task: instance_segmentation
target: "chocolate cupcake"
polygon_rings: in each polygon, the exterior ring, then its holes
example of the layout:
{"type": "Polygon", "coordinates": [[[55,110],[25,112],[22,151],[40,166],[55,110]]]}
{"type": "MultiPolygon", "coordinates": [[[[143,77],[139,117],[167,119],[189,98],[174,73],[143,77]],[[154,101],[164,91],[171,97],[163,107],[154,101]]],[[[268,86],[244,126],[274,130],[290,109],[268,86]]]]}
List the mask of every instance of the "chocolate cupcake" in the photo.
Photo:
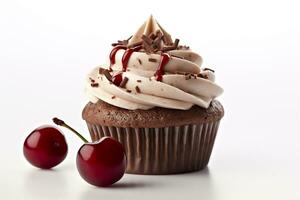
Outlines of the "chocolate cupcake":
{"type": "Polygon", "coordinates": [[[105,136],[113,137],[124,145],[127,156],[127,173],[144,174],[167,174],[188,172],[203,169],[208,163],[215,139],[220,121],[224,114],[223,106],[215,99],[224,91],[214,81],[214,71],[207,68],[201,68],[202,58],[186,46],[180,45],[178,39],[173,40],[169,34],[151,16],[139,29],[136,34],[126,40],[122,40],[113,44],[113,48],[110,54],[110,64],[97,67],[89,73],[86,82],[86,92],[90,101],[83,110],[83,118],[87,123],[92,140],[96,141],[105,136]]]}

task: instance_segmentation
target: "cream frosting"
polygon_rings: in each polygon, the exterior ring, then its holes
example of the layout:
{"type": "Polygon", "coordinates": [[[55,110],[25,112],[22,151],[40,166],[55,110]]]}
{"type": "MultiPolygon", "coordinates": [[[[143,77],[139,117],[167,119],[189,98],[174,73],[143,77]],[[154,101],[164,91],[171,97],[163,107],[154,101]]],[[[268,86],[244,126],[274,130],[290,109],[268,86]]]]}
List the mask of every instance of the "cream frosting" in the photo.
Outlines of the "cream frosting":
{"type": "MultiPolygon", "coordinates": [[[[161,107],[165,108],[186,110],[190,108],[195,104],[204,108],[208,108],[211,101],[222,93],[223,89],[215,83],[215,76],[213,72],[209,70],[201,70],[202,59],[201,56],[190,50],[182,49],[169,51],[170,59],[164,67],[164,74],[161,82],[156,80],[155,73],[161,60],[161,54],[151,54],[141,51],[133,52],[130,57],[127,64],[127,70],[122,73],[123,80],[126,76],[128,80],[124,89],[114,84],[103,74],[98,73],[100,66],[95,68],[88,74],[85,87],[88,98],[95,104],[99,99],[115,106],[131,110],[140,109],[146,110],[155,107],[161,107]]],[[[142,34],[148,36],[152,33],[158,30],[162,32],[165,37],[170,39],[170,45],[172,42],[171,36],[159,25],[155,19],[151,16],[138,30],[129,41],[129,45],[141,41],[142,34]]],[[[109,64],[101,65],[101,68],[110,69],[112,75],[119,73],[122,69],[122,60],[125,50],[119,49],[115,56],[115,62],[111,67],[109,64]]]]}

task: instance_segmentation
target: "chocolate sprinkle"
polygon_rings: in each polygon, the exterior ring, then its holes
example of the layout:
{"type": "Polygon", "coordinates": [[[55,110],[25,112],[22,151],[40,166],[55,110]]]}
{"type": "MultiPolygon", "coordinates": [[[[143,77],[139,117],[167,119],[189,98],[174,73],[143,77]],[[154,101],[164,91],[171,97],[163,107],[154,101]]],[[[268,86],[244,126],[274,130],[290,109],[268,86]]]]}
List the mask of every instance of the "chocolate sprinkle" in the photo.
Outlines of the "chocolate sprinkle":
{"type": "Polygon", "coordinates": [[[156,62],[158,61],[154,58],[149,58],[149,60],[148,58],[149,62],[156,62]]]}
{"type": "Polygon", "coordinates": [[[127,89],[126,92],[131,93],[132,91],[127,89]]]}
{"type": "Polygon", "coordinates": [[[114,99],[117,97],[115,96],[110,97],[113,99],[114,99]]]}
{"type": "Polygon", "coordinates": [[[137,80],[137,82],[140,82],[138,83],[143,82],[141,80],[137,80]]]}
{"type": "Polygon", "coordinates": [[[94,83],[96,81],[90,77],[89,78],[92,83],[94,83]]]}
{"type": "Polygon", "coordinates": [[[135,88],[135,89],[137,93],[141,93],[140,89],[137,85],[135,88]]]}
{"type": "Polygon", "coordinates": [[[91,83],[91,87],[98,87],[100,85],[97,83],[91,83]]]}
{"type": "Polygon", "coordinates": [[[214,73],[215,71],[209,68],[205,68],[202,70],[206,71],[210,71],[214,73]]]}
{"type": "Polygon", "coordinates": [[[128,79],[129,78],[125,77],[124,78],[121,82],[119,86],[119,87],[124,88],[125,88],[127,81],[128,83],[128,79]]]}
{"type": "Polygon", "coordinates": [[[137,59],[140,65],[142,65],[142,62],[139,58],[137,59]]]}

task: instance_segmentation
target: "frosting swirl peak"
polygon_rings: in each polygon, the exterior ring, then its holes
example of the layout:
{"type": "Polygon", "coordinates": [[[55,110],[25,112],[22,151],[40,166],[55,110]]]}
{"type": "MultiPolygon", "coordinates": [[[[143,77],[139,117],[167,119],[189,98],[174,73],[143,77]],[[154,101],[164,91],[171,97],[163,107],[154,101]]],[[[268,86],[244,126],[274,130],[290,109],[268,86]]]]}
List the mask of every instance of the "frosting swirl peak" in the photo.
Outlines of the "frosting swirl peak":
{"type": "Polygon", "coordinates": [[[173,42],[170,34],[165,31],[160,25],[153,17],[152,14],[148,19],[148,20],[144,22],[144,23],[132,37],[129,41],[129,45],[131,45],[135,43],[140,42],[142,41],[142,37],[145,36],[149,37],[154,33],[160,32],[165,39],[166,43],[168,44],[172,44],[173,42]]]}
{"type": "Polygon", "coordinates": [[[188,110],[192,105],[197,105],[208,109],[211,101],[222,93],[223,89],[214,83],[215,78],[214,71],[206,68],[201,69],[202,59],[200,55],[191,51],[188,47],[179,45],[179,39],[173,41],[171,37],[157,22],[151,15],[149,18],[130,39],[117,42],[113,44],[114,48],[111,50],[109,63],[96,68],[89,73],[86,82],[86,92],[91,102],[97,102],[99,99],[115,106],[131,110],[136,109],[142,109],[146,110],[157,106],[167,108],[188,110]]]}

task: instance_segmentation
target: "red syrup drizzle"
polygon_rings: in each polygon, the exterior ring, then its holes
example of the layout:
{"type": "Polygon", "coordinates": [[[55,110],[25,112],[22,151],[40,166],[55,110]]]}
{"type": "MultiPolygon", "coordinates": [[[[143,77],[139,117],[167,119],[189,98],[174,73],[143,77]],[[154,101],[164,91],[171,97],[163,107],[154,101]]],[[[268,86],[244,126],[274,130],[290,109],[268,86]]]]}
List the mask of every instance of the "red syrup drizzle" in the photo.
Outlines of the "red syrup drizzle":
{"type": "Polygon", "coordinates": [[[158,67],[155,73],[156,79],[158,81],[162,81],[162,80],[164,73],[164,69],[165,65],[169,62],[170,58],[170,55],[165,53],[162,53],[161,55],[161,59],[158,67]]]}
{"type": "Polygon", "coordinates": [[[115,64],[115,57],[117,52],[121,49],[127,50],[125,49],[128,49],[124,46],[119,46],[121,45],[114,47],[111,51],[109,56],[110,60],[110,69],[111,67],[111,66],[115,64]]]}
{"type": "Polygon", "coordinates": [[[115,74],[112,78],[111,80],[114,85],[119,86],[120,86],[121,83],[123,79],[122,74],[122,72],[115,74]]]}
{"type": "Polygon", "coordinates": [[[137,47],[126,49],[126,50],[123,55],[122,58],[122,68],[123,66],[122,70],[124,73],[127,69],[129,60],[133,52],[135,52],[141,50],[142,46],[137,46],[137,47]]]}
{"type": "MultiPolygon", "coordinates": [[[[127,69],[129,60],[133,52],[138,51],[142,48],[142,46],[138,46],[134,48],[129,48],[129,49],[124,46],[119,46],[121,45],[114,47],[110,53],[110,57],[109,55],[110,61],[110,70],[113,64],[114,66],[115,62],[115,57],[118,51],[121,49],[125,50],[125,51],[122,57],[122,70],[124,73],[127,69]]],[[[118,73],[113,76],[111,81],[116,85],[119,86],[121,83],[123,79],[122,76],[122,72],[118,73]]]]}
{"type": "MultiPolygon", "coordinates": [[[[138,51],[142,49],[142,46],[138,46],[133,48],[128,48],[119,45],[119,46],[114,47],[110,53],[110,57],[109,55],[110,61],[110,69],[113,64],[115,64],[115,57],[117,52],[121,49],[125,50],[125,51],[122,57],[122,70],[124,73],[127,69],[129,60],[133,52],[134,52],[138,51]]],[[[162,53],[161,55],[161,59],[158,67],[155,73],[156,79],[158,81],[162,81],[162,78],[164,74],[164,69],[165,65],[169,62],[170,58],[170,55],[165,53],[162,53]]],[[[117,79],[115,85],[119,85],[122,80],[122,78],[121,74],[117,74],[118,77],[112,77],[117,79]]]]}

